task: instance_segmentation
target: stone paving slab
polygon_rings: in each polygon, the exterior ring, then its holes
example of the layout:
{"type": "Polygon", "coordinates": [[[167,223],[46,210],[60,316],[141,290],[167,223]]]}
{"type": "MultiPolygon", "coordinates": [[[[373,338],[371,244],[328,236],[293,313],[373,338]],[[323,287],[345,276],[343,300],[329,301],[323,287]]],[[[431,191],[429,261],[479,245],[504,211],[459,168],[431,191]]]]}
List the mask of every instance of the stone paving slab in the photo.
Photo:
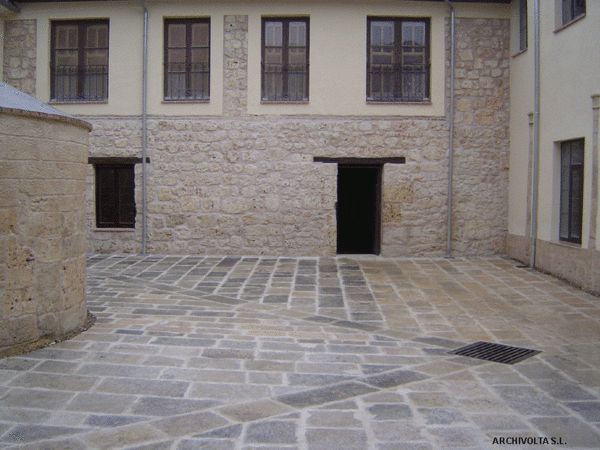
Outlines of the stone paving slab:
{"type": "MultiPolygon", "coordinates": [[[[566,448],[600,448],[600,299],[544,274],[516,267],[516,262],[502,258],[451,259],[313,258],[93,255],[88,260],[88,306],[98,318],[93,328],[72,339],[28,354],[0,360],[0,448],[53,449],[115,448],[162,449],[382,449],[493,448],[492,439],[562,437],[566,448]],[[451,355],[448,351],[481,340],[536,349],[543,353],[512,366],[451,355]]],[[[509,448],[533,448],[526,445],[513,445],[509,448]]]]}

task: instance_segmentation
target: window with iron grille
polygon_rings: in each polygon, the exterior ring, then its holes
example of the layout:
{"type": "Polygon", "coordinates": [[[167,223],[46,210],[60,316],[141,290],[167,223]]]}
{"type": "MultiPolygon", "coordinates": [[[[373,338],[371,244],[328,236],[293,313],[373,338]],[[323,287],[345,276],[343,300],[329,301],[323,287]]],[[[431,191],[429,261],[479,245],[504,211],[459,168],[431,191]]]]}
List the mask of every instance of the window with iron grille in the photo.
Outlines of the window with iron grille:
{"type": "Polygon", "coordinates": [[[586,13],[586,4],[585,0],[562,0],[562,24],[565,24],[586,13]]]}
{"type": "Polygon", "coordinates": [[[309,18],[263,18],[262,25],[262,101],[307,101],[309,97],[308,87],[309,65],[309,18]]]}
{"type": "Polygon", "coordinates": [[[403,18],[381,18],[369,17],[367,23],[368,28],[367,39],[367,100],[371,101],[394,102],[420,102],[429,101],[430,95],[429,29],[430,25],[429,19],[403,18]]]}
{"type": "Polygon", "coordinates": [[[105,101],[108,97],[109,20],[78,20],[76,21],[53,21],[51,25],[51,99],[57,101],[105,101]]]}
{"type": "Polygon", "coordinates": [[[208,100],[210,96],[210,18],[197,18],[195,19],[166,19],[164,23],[165,48],[164,57],[164,100],[208,100]]]}
{"type": "Polygon", "coordinates": [[[584,161],[584,139],[576,140],[561,142],[561,166],[560,201],[560,229],[559,236],[560,240],[577,243],[581,243],[582,227],[583,195],[584,161]]]}
{"type": "Polygon", "coordinates": [[[96,192],[96,226],[99,228],[135,228],[135,217],[136,213],[134,193],[134,164],[95,164],[96,192]]]}
{"type": "Polygon", "coordinates": [[[527,0],[519,0],[519,50],[522,51],[528,48],[528,34],[527,11],[528,13],[527,4],[527,0]]]}

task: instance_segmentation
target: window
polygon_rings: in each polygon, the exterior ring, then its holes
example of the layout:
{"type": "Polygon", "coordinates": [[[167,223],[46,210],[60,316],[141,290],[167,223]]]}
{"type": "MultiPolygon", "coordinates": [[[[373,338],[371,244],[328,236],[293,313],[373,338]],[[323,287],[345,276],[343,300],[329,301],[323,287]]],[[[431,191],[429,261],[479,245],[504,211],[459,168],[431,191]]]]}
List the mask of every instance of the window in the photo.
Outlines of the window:
{"type": "Polygon", "coordinates": [[[562,0],[562,24],[565,24],[586,13],[586,7],[585,0],[562,0]]]}
{"type": "Polygon", "coordinates": [[[584,159],[584,139],[566,141],[561,143],[561,176],[560,199],[560,229],[559,236],[560,240],[577,243],[581,243],[582,225],[583,195],[583,179],[584,173],[583,169],[584,159]]]}
{"type": "Polygon", "coordinates": [[[429,19],[368,18],[367,54],[367,100],[389,102],[421,102],[429,100],[429,81],[430,75],[429,52],[429,19]]]}
{"type": "Polygon", "coordinates": [[[85,20],[83,21],[53,21],[51,28],[51,99],[57,101],[105,101],[108,97],[108,58],[109,20],[85,20]]]}
{"type": "Polygon", "coordinates": [[[95,164],[96,184],[96,226],[99,228],[134,228],[136,212],[134,194],[134,164],[95,164]]]}
{"type": "Polygon", "coordinates": [[[309,18],[264,18],[262,24],[262,101],[308,101],[309,37],[309,18]]]}
{"type": "Polygon", "coordinates": [[[169,19],[165,21],[164,88],[164,100],[208,100],[210,96],[210,19],[169,19]]]}
{"type": "Polygon", "coordinates": [[[527,11],[527,0],[519,0],[519,51],[527,50],[528,44],[527,11]]]}

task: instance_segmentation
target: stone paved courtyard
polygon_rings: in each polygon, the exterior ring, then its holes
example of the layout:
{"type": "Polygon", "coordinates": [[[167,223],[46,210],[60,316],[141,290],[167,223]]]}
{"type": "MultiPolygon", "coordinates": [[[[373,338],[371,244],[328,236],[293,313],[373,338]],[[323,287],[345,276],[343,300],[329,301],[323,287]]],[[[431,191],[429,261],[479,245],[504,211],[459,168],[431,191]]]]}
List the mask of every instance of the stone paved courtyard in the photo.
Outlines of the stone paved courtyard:
{"type": "MultiPolygon", "coordinates": [[[[89,258],[88,303],[98,322],[78,337],[22,356],[0,359],[0,447],[36,449],[119,448],[170,449],[370,449],[503,448],[493,444],[494,437],[561,437],[565,448],[600,448],[600,300],[547,275],[516,267],[515,261],[501,258],[475,259],[283,258],[97,255],[89,258]],[[538,349],[543,352],[513,366],[452,355],[447,351],[480,340],[538,349]]],[[[552,448],[548,446],[509,445],[505,448],[552,448]]]]}

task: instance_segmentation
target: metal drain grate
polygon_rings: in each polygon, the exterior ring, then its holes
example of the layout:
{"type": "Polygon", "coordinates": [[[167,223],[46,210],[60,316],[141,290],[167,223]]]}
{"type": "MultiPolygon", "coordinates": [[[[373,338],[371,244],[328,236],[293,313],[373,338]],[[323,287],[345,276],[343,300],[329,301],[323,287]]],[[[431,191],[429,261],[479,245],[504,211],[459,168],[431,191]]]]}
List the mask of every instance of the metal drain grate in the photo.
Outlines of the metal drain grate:
{"type": "Polygon", "coordinates": [[[515,347],[505,345],[486,342],[477,342],[450,352],[448,353],[479,359],[507,364],[514,364],[540,353],[540,351],[525,348],[515,347]]]}

